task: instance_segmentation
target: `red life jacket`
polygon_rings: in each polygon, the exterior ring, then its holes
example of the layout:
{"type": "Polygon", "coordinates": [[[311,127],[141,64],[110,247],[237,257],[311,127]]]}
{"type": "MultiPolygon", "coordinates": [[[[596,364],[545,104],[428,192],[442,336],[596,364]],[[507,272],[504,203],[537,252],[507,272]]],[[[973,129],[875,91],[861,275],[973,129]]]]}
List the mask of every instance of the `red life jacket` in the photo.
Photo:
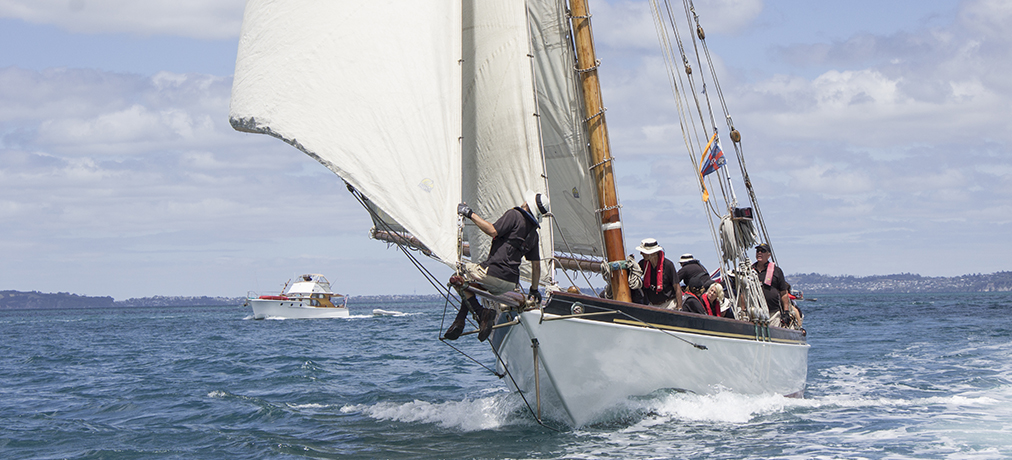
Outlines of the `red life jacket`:
{"type": "Polygon", "coordinates": [[[709,299],[707,295],[704,292],[702,296],[697,296],[700,300],[706,310],[708,315],[713,316],[719,316],[719,307],[715,309],[711,307],[709,299]]]}
{"type": "Polygon", "coordinates": [[[646,289],[654,289],[655,293],[660,293],[663,289],[664,255],[664,251],[658,251],[658,266],[654,267],[649,261],[646,262],[644,271],[643,282],[643,287],[646,289]],[[656,281],[652,281],[653,277],[656,281]]]}

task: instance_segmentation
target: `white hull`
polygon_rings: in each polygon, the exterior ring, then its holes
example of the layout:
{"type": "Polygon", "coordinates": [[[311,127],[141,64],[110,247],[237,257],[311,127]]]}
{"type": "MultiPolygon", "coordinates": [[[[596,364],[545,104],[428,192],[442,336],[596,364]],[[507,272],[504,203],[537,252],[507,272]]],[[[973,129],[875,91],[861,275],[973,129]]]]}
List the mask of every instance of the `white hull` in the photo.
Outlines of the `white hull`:
{"type": "Polygon", "coordinates": [[[704,394],[724,390],[747,394],[802,395],[806,381],[808,344],[802,343],[791,344],[672,331],[634,325],[574,318],[553,320],[557,315],[546,314],[543,322],[541,311],[522,312],[518,325],[509,328],[499,345],[499,352],[519,388],[533,408],[539,393],[544,416],[560,420],[568,420],[574,426],[581,426],[596,420],[612,408],[621,406],[628,397],[646,395],[661,389],[673,389],[704,394]],[[540,392],[536,392],[532,338],[537,339],[540,392]],[[706,347],[703,351],[672,335],[706,347]]]}
{"type": "Polygon", "coordinates": [[[248,302],[253,310],[253,315],[255,319],[275,318],[284,319],[340,318],[349,317],[349,309],[343,306],[329,307],[315,306],[311,306],[299,301],[287,301],[256,299],[249,299],[248,302]]]}

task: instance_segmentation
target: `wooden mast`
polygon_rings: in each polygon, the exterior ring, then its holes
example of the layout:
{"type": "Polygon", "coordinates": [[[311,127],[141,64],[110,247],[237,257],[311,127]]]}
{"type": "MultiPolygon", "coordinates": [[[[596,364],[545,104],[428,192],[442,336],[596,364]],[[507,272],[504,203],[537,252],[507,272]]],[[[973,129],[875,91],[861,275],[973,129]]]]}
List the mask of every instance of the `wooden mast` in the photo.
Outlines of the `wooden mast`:
{"type": "Polygon", "coordinates": [[[631,298],[628,282],[628,271],[623,263],[626,258],[617,196],[615,188],[609,143],[597,70],[597,62],[594,46],[587,0],[570,0],[570,11],[577,56],[577,70],[581,75],[585,112],[588,117],[587,121],[591,158],[593,166],[591,170],[598,188],[599,206],[607,259],[611,275],[611,286],[614,300],[630,302],[631,298]]]}

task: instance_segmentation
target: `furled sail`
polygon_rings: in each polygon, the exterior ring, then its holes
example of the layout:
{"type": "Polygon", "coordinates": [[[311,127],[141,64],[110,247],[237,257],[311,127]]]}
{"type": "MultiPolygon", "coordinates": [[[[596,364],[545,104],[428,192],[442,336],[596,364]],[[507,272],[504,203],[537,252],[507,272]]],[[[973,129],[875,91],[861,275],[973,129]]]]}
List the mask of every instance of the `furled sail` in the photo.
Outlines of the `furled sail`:
{"type": "Polygon", "coordinates": [[[406,1],[374,0],[319,1],[315,0],[249,0],[245,9],[230,108],[230,121],[237,130],[271,134],[301,149],[344,179],[421,241],[438,258],[449,265],[457,261],[455,205],[461,200],[461,10],[459,0],[406,1]]]}

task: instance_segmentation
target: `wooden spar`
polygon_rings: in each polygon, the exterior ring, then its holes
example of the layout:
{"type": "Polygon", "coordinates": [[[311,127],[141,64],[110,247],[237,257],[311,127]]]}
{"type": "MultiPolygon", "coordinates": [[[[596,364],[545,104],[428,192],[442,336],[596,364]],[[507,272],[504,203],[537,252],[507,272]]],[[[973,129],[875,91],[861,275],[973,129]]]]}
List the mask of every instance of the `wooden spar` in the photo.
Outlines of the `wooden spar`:
{"type": "MultiPolygon", "coordinates": [[[[622,229],[614,180],[609,143],[597,70],[597,62],[594,46],[587,0],[570,0],[570,8],[572,27],[574,31],[577,59],[577,68],[581,78],[589,136],[592,170],[598,190],[599,204],[607,261],[612,262],[622,262],[626,259],[622,229]]],[[[627,268],[611,268],[611,286],[614,299],[625,302],[631,302],[627,268]]]]}

